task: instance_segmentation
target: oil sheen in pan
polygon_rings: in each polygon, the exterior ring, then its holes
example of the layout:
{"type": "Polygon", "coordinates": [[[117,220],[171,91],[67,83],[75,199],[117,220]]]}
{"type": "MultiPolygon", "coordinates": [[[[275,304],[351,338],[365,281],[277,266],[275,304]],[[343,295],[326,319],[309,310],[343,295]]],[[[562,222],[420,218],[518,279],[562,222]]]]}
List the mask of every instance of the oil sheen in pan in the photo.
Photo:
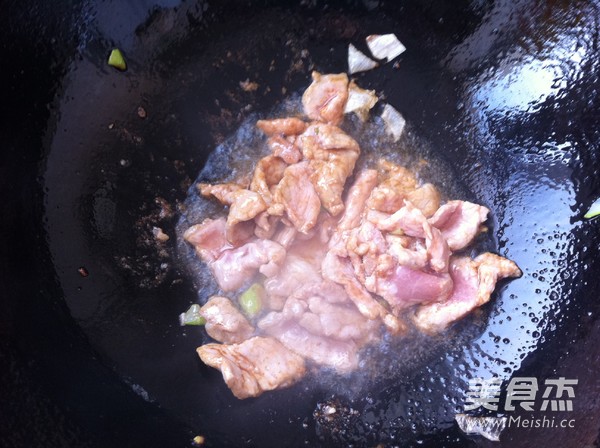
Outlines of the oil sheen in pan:
{"type": "MultiPolygon", "coordinates": [[[[189,191],[176,229],[180,261],[188,272],[198,293],[198,302],[202,304],[211,296],[220,292],[218,287],[209,269],[196,255],[192,247],[183,240],[183,234],[187,228],[206,219],[226,215],[225,208],[214,200],[202,198],[195,185],[200,182],[213,183],[234,182],[251,178],[256,161],[269,154],[265,136],[255,125],[260,116],[252,115],[243,122],[235,133],[214,149],[189,191]]],[[[430,337],[413,330],[400,339],[387,335],[378,343],[365,348],[361,354],[361,362],[358,369],[341,381],[339,376],[325,369],[312,369],[311,380],[316,380],[319,385],[332,393],[353,398],[367,387],[375,382],[385,382],[407,376],[449,349],[466,343],[479,335],[483,329],[486,318],[485,313],[478,309],[451,329],[443,337],[430,337]]],[[[446,163],[432,151],[427,142],[415,135],[408,124],[401,139],[395,144],[386,133],[384,124],[376,108],[367,122],[363,122],[353,115],[347,115],[341,127],[358,141],[362,152],[354,172],[364,167],[375,166],[380,157],[413,169],[420,181],[433,183],[441,192],[443,199],[472,199],[472,195],[459,182],[456,175],[446,163]]],[[[272,111],[266,117],[302,116],[302,107],[299,94],[295,94],[272,111]]],[[[493,249],[493,240],[489,234],[479,238],[469,250],[474,253],[493,249]]],[[[209,341],[208,336],[203,333],[203,340],[198,340],[198,346],[209,341]]],[[[235,298],[235,294],[226,294],[235,298]]]]}

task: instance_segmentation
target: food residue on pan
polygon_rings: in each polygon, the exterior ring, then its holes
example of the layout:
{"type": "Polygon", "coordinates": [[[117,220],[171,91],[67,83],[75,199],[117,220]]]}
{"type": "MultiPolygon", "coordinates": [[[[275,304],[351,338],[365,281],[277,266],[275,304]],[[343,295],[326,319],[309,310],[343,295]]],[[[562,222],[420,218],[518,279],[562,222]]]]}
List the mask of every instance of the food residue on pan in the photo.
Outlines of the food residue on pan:
{"type": "MultiPolygon", "coordinates": [[[[196,250],[196,262],[208,266],[220,291],[182,315],[182,322],[204,323],[207,334],[216,341],[198,347],[198,354],[204,363],[220,370],[233,395],[241,399],[295,384],[313,367],[327,368],[344,375],[359,368],[363,349],[389,336],[399,345],[409,330],[432,334],[440,333],[474,309],[488,302],[498,280],[522,275],[516,263],[487,251],[473,258],[468,254],[471,245],[481,231],[490,211],[484,206],[461,200],[449,200],[431,183],[423,182],[414,171],[382,156],[365,161],[360,158],[365,149],[341,127],[353,89],[365,97],[364,106],[350,109],[361,110],[363,120],[375,103],[372,92],[360,89],[343,74],[314,74],[313,81],[302,96],[303,114],[257,121],[256,126],[265,135],[268,154],[254,162],[254,170],[228,183],[198,183],[198,194],[219,204],[226,215],[199,215],[184,233],[184,240],[196,250]]],[[[392,137],[390,145],[402,138],[405,122],[399,112],[386,104],[381,118],[392,137]]]]}

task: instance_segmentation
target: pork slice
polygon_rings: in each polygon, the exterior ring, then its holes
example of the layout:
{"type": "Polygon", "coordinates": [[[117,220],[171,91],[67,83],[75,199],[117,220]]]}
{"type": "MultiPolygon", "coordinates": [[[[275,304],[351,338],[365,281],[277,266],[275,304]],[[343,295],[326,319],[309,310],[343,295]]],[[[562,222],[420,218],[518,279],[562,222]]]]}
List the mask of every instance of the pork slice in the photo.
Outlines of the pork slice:
{"type": "Polygon", "coordinates": [[[285,169],[283,177],[277,186],[273,198],[274,202],[281,204],[287,216],[297,230],[302,233],[306,233],[312,229],[316,224],[321,207],[321,203],[313,185],[311,178],[313,171],[307,162],[301,162],[290,166],[285,169]]]}
{"type": "Polygon", "coordinates": [[[377,183],[378,175],[376,170],[365,169],[359,172],[354,182],[349,190],[345,201],[344,212],[338,224],[338,230],[348,230],[359,226],[366,202],[371,194],[373,189],[377,183]]]}
{"type": "Polygon", "coordinates": [[[275,339],[266,337],[254,337],[239,344],[227,345],[210,343],[199,347],[197,351],[202,361],[209,366],[220,370],[227,385],[238,399],[242,399],[259,396],[265,391],[291,386],[305,375],[306,370],[303,358],[288,349],[275,339]]]}
{"type": "Polygon", "coordinates": [[[287,256],[278,274],[264,281],[264,285],[267,295],[270,309],[277,310],[281,309],[286,299],[300,289],[301,287],[315,283],[320,284],[322,281],[318,267],[306,259],[292,253],[287,256]]]}
{"type": "Polygon", "coordinates": [[[302,154],[299,148],[292,142],[287,139],[280,136],[273,136],[268,139],[268,145],[272,152],[273,156],[279,157],[287,164],[293,164],[299,162],[302,158],[302,154]]]}
{"type": "Polygon", "coordinates": [[[254,191],[260,194],[264,202],[270,206],[272,202],[272,189],[282,180],[287,164],[281,158],[271,155],[261,158],[255,168],[252,180],[250,186],[250,190],[254,191]]]}
{"type": "Polygon", "coordinates": [[[377,339],[380,325],[378,321],[365,319],[352,302],[348,301],[340,303],[331,303],[329,299],[324,297],[322,293],[318,294],[314,293],[307,298],[308,306],[308,311],[303,315],[303,319],[314,316],[313,322],[319,322],[315,327],[309,327],[310,323],[304,324],[302,318],[299,323],[313,333],[340,340],[353,340],[361,346],[377,339]]]}
{"type": "Polygon", "coordinates": [[[451,252],[447,243],[440,230],[432,226],[427,222],[423,222],[423,228],[425,235],[426,248],[429,260],[429,264],[432,270],[439,273],[447,272],[448,270],[449,260],[451,252]]]}
{"type": "Polygon", "coordinates": [[[498,280],[509,277],[519,277],[521,272],[517,265],[512,261],[491,253],[485,253],[472,260],[468,257],[452,257],[450,263],[450,274],[453,280],[454,288],[450,297],[445,301],[423,305],[415,313],[414,322],[418,328],[427,333],[434,333],[442,331],[451,323],[463,317],[475,308],[480,306],[489,301],[498,280]]]}
{"type": "Polygon", "coordinates": [[[378,184],[373,190],[367,202],[368,208],[390,214],[393,213],[403,206],[405,197],[417,188],[417,180],[413,173],[404,167],[384,159],[380,159],[378,164],[379,176],[380,180],[378,184]]]}
{"type": "Polygon", "coordinates": [[[405,195],[405,199],[412,203],[417,208],[422,212],[425,217],[429,218],[433,216],[440,206],[441,196],[437,189],[431,183],[426,183],[420,187],[406,193],[405,195]]]}
{"type": "Polygon", "coordinates": [[[200,191],[203,196],[213,196],[226,205],[230,206],[225,231],[227,239],[234,245],[238,245],[248,240],[250,236],[254,233],[254,226],[252,220],[267,209],[267,205],[260,194],[257,192],[243,188],[235,184],[220,184],[216,185],[204,184],[199,184],[200,191]]]}
{"type": "Polygon", "coordinates": [[[319,365],[332,368],[339,373],[348,373],[356,369],[359,361],[358,352],[359,348],[353,340],[338,340],[314,334],[302,326],[294,319],[285,319],[282,313],[270,313],[258,323],[259,328],[269,335],[275,338],[291,351],[319,365]]]}
{"type": "Polygon", "coordinates": [[[262,198],[260,194],[249,190],[242,190],[237,194],[235,199],[230,206],[227,220],[226,233],[227,239],[235,245],[242,243],[248,240],[250,236],[254,233],[254,224],[253,220],[263,212],[267,210],[267,205],[262,198]]]}
{"type": "Polygon", "coordinates": [[[279,243],[274,237],[275,232],[276,232],[280,217],[270,215],[267,211],[263,211],[256,216],[254,220],[254,225],[253,230],[256,237],[260,239],[272,239],[279,243]]]}
{"type": "Polygon", "coordinates": [[[231,205],[240,191],[244,189],[241,185],[233,183],[214,184],[200,183],[196,187],[203,197],[214,197],[224,205],[231,205]]]}
{"type": "MultiPolygon", "coordinates": [[[[413,237],[417,239],[424,240],[430,268],[436,272],[447,272],[450,249],[441,231],[437,228],[430,225],[420,209],[416,208],[406,199],[403,207],[391,215],[373,210],[367,211],[367,220],[392,237],[399,235],[413,237]]],[[[391,250],[397,258],[400,265],[415,269],[423,268],[422,262],[422,252],[411,250],[396,244],[391,250]]]]}
{"type": "Polygon", "coordinates": [[[184,240],[191,244],[204,262],[209,263],[215,261],[223,252],[232,248],[232,246],[227,239],[225,234],[226,222],[226,218],[219,218],[217,219],[206,219],[200,224],[193,225],[184,232],[184,240]]]}
{"type": "Polygon", "coordinates": [[[205,329],[212,338],[220,342],[228,344],[235,343],[239,343],[251,337],[254,333],[254,329],[243,314],[240,311],[228,298],[219,296],[212,296],[200,310],[200,314],[206,319],[205,329]]]}
{"type": "Polygon", "coordinates": [[[286,255],[286,251],[281,245],[269,240],[255,240],[237,248],[232,249],[222,252],[218,259],[210,264],[214,276],[220,288],[224,291],[233,291],[240,288],[255,275],[258,271],[268,277],[274,276],[279,271],[279,267],[283,262],[286,255]]]}
{"type": "Polygon", "coordinates": [[[316,296],[322,297],[330,303],[351,303],[347,294],[342,286],[334,282],[320,278],[320,281],[307,282],[296,290],[291,296],[293,298],[306,298],[316,296]]]}
{"type": "Polygon", "coordinates": [[[298,232],[294,227],[284,225],[273,235],[273,240],[281,245],[287,249],[292,245],[298,232]]]}
{"type": "Polygon", "coordinates": [[[304,157],[308,159],[326,161],[330,161],[335,154],[333,151],[347,150],[356,153],[360,153],[360,148],[356,140],[346,133],[340,128],[331,124],[321,123],[312,123],[301,135],[297,137],[296,143],[301,150],[304,157]]]}
{"type": "Polygon", "coordinates": [[[299,288],[294,294],[287,299],[283,308],[280,312],[272,313],[259,322],[259,328],[265,329],[291,322],[296,323],[314,335],[339,340],[352,340],[361,346],[375,339],[379,333],[380,322],[364,318],[342,288],[334,283],[326,281],[321,282],[299,288]]]}
{"type": "Polygon", "coordinates": [[[405,330],[405,326],[394,316],[375,298],[374,298],[356,276],[351,262],[348,258],[342,257],[335,253],[335,250],[330,250],[323,259],[322,266],[322,274],[324,278],[342,285],[351,300],[362,315],[371,320],[381,318],[384,323],[391,333],[395,334],[405,330]]]}
{"type": "Polygon", "coordinates": [[[400,236],[388,234],[384,236],[388,245],[387,253],[395,259],[398,265],[417,270],[425,269],[428,266],[429,258],[426,247],[421,244],[418,244],[416,239],[406,236],[400,236]]]}
{"type": "Polygon", "coordinates": [[[336,216],[343,211],[344,207],[342,196],[347,178],[352,174],[357,159],[360,153],[359,145],[354,139],[335,126],[324,124],[312,124],[297,140],[305,159],[309,160],[313,173],[311,179],[323,206],[332,216],[336,216]]]}
{"type": "Polygon", "coordinates": [[[312,74],[313,81],[303,94],[302,101],[305,114],[311,119],[334,124],[338,124],[342,121],[345,107],[348,97],[348,78],[346,73],[322,75],[315,71],[312,74]]]}
{"type": "Polygon", "coordinates": [[[429,223],[433,226],[439,228],[446,240],[451,251],[456,251],[467,247],[473,240],[479,231],[481,225],[487,218],[489,211],[486,207],[466,201],[455,200],[448,202],[440,207],[434,215],[429,219],[429,223]]]}
{"type": "Polygon", "coordinates": [[[278,135],[284,135],[288,136],[301,134],[307,128],[307,123],[300,119],[295,117],[286,117],[288,118],[283,118],[263,120],[257,120],[257,127],[267,135],[269,136],[278,135]]]}
{"type": "Polygon", "coordinates": [[[415,207],[408,201],[404,201],[404,205],[390,216],[376,211],[369,211],[367,214],[367,219],[377,226],[380,230],[395,234],[404,234],[415,237],[425,238],[425,232],[423,227],[427,220],[421,211],[415,207]]]}
{"type": "Polygon", "coordinates": [[[364,256],[368,253],[375,256],[387,252],[387,242],[383,234],[375,225],[368,221],[364,221],[359,226],[354,228],[347,232],[346,245],[346,250],[350,253],[354,253],[360,256],[364,256]]]}
{"type": "Polygon", "coordinates": [[[397,313],[416,304],[447,300],[452,292],[452,279],[448,273],[439,274],[435,273],[429,273],[421,270],[417,270],[398,265],[394,270],[383,275],[378,275],[374,282],[375,286],[374,292],[382,297],[389,303],[393,310],[397,313]]]}
{"type": "Polygon", "coordinates": [[[322,205],[332,216],[336,216],[343,212],[344,208],[342,197],[346,180],[352,173],[356,161],[358,157],[356,152],[345,150],[336,150],[335,158],[333,156],[331,161],[326,162],[318,160],[309,161],[313,171],[311,179],[320,199],[322,205]]]}

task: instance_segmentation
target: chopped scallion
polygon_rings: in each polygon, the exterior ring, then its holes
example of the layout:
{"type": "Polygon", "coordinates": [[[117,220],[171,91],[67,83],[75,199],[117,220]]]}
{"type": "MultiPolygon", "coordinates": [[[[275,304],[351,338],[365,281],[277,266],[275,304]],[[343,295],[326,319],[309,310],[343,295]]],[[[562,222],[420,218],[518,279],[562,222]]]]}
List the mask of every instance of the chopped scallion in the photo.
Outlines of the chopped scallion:
{"type": "Polygon", "coordinates": [[[206,320],[200,313],[201,306],[197,304],[193,304],[186,312],[180,314],[179,319],[181,326],[190,325],[206,325],[206,320]]]}

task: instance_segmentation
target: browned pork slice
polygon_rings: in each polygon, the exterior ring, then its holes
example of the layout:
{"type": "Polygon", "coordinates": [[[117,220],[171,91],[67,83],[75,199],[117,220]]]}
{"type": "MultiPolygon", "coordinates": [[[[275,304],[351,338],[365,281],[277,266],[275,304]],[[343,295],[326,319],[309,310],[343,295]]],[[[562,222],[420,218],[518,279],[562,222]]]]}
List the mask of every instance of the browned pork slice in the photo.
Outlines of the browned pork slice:
{"type": "Polygon", "coordinates": [[[265,391],[288,387],[302,378],[306,372],[303,358],[288,349],[275,339],[263,337],[254,337],[239,344],[228,345],[220,344],[207,344],[196,349],[203,362],[209,366],[220,370],[227,385],[235,396],[240,399],[259,396],[265,391]]]}
{"type": "Polygon", "coordinates": [[[407,267],[416,270],[426,269],[429,261],[429,257],[426,246],[419,240],[406,236],[400,236],[388,234],[385,237],[388,246],[387,253],[394,258],[398,265],[407,267]]]}
{"type": "Polygon", "coordinates": [[[360,148],[356,141],[336,126],[325,124],[311,124],[303,134],[298,137],[297,142],[302,151],[304,158],[309,160],[313,173],[311,178],[323,206],[332,216],[336,216],[343,211],[344,207],[342,196],[347,178],[351,175],[360,153],[360,148]]]}
{"type": "Polygon", "coordinates": [[[366,169],[358,173],[354,182],[349,190],[345,201],[344,212],[338,224],[338,230],[342,231],[351,229],[359,226],[366,202],[377,184],[378,178],[378,174],[376,170],[366,169]]]}
{"type": "MultiPolygon", "coordinates": [[[[393,236],[399,235],[409,237],[424,239],[429,266],[433,271],[442,273],[447,272],[449,259],[451,252],[444,236],[439,229],[430,225],[421,210],[405,199],[404,206],[391,215],[373,210],[367,211],[367,219],[388,235],[393,236]]],[[[414,268],[419,264],[420,254],[404,250],[397,245],[393,249],[400,265],[414,268]]],[[[419,244],[414,241],[412,245],[419,244]]],[[[406,237],[401,241],[407,241],[406,237]]]]}
{"type": "Polygon", "coordinates": [[[441,231],[435,227],[426,222],[423,225],[425,236],[426,248],[429,260],[429,265],[432,270],[440,273],[448,271],[449,260],[451,253],[449,246],[441,231]]]}
{"type": "Polygon", "coordinates": [[[205,184],[199,184],[198,187],[203,196],[214,196],[221,202],[230,207],[227,219],[226,232],[226,237],[233,245],[238,245],[246,241],[254,232],[254,226],[252,220],[261,213],[267,209],[267,205],[259,193],[246,189],[234,184],[219,184],[215,185],[205,184]]]}
{"type": "Polygon", "coordinates": [[[322,274],[324,278],[337,283],[343,286],[348,296],[362,315],[371,320],[380,318],[391,333],[396,334],[405,330],[405,326],[382,305],[377,299],[373,297],[357,277],[350,259],[337,254],[335,249],[331,249],[325,256],[322,263],[322,274]]]}
{"type": "Polygon", "coordinates": [[[414,174],[406,168],[381,158],[378,163],[379,176],[380,182],[374,189],[367,203],[368,208],[390,214],[395,212],[403,206],[405,197],[417,188],[417,180],[414,174]]]}
{"type": "Polygon", "coordinates": [[[272,203],[272,195],[274,187],[280,182],[283,177],[287,164],[281,158],[270,155],[260,159],[256,166],[251,184],[250,189],[260,194],[264,202],[270,206],[272,203]]]}
{"type": "Polygon", "coordinates": [[[313,171],[307,162],[302,162],[289,166],[285,169],[283,177],[277,186],[274,193],[273,198],[274,203],[282,205],[286,215],[297,230],[302,233],[306,233],[314,227],[317,221],[321,207],[321,203],[313,185],[311,178],[313,171]]]}
{"type": "Polygon", "coordinates": [[[225,217],[216,219],[206,219],[200,224],[196,224],[192,226],[185,231],[183,236],[185,240],[193,246],[198,254],[204,262],[209,263],[214,261],[221,255],[223,251],[231,249],[233,247],[227,240],[225,235],[226,221],[225,217]]]}
{"type": "Polygon", "coordinates": [[[434,215],[437,210],[439,209],[441,200],[441,195],[433,185],[428,182],[420,187],[406,193],[405,199],[411,203],[422,212],[424,216],[428,218],[434,215]]]}
{"type": "Polygon", "coordinates": [[[307,124],[301,119],[294,117],[286,117],[288,118],[283,118],[264,120],[257,120],[257,127],[267,135],[269,136],[278,135],[283,135],[288,136],[300,134],[305,131],[307,124]]]}
{"type": "Polygon", "coordinates": [[[254,333],[254,329],[243,314],[239,310],[228,298],[219,296],[212,296],[200,310],[200,314],[206,319],[205,329],[212,338],[220,342],[228,344],[235,343],[239,343],[251,337],[254,333]]]}
{"type": "Polygon", "coordinates": [[[338,125],[342,121],[345,107],[348,97],[348,76],[344,73],[322,75],[314,70],[312,76],[313,81],[303,94],[302,101],[305,114],[311,119],[338,125]]]}
{"type": "Polygon", "coordinates": [[[449,246],[450,250],[455,251],[462,249],[469,245],[473,240],[480,230],[480,226],[487,218],[489,211],[486,207],[466,201],[455,200],[448,202],[439,208],[435,214],[429,220],[430,224],[440,229],[449,246]]]}
{"type": "MultiPolygon", "coordinates": [[[[277,225],[279,221],[279,217],[270,215],[267,210],[258,214],[254,220],[254,234],[257,238],[262,239],[272,239],[277,229],[277,225]]],[[[276,239],[275,241],[279,243],[276,239]]]]}
{"type": "Polygon", "coordinates": [[[280,136],[273,136],[268,139],[267,143],[272,152],[273,156],[279,157],[287,164],[293,164],[299,162],[303,157],[301,152],[299,148],[293,142],[288,139],[284,138],[280,136]]]}
{"type": "Polygon", "coordinates": [[[367,219],[374,224],[381,230],[387,232],[398,235],[407,235],[413,237],[424,238],[425,234],[424,225],[427,221],[423,213],[410,202],[404,201],[403,205],[391,215],[373,210],[367,211],[367,219]]]}
{"type": "Polygon", "coordinates": [[[257,271],[268,277],[276,275],[286,256],[286,251],[282,246],[275,242],[268,240],[257,239],[239,247],[222,252],[218,259],[210,264],[214,276],[220,288],[224,291],[233,291],[241,287],[255,275],[257,271]]]}
{"type": "Polygon", "coordinates": [[[521,272],[517,265],[512,261],[491,253],[485,253],[480,255],[473,260],[468,257],[452,257],[449,271],[454,283],[454,288],[450,297],[445,301],[421,306],[415,314],[414,321],[418,328],[425,332],[432,333],[442,331],[451,323],[463,317],[475,308],[484,304],[489,300],[498,280],[509,277],[521,277],[521,272]]]}
{"type": "Polygon", "coordinates": [[[307,128],[305,132],[298,137],[296,142],[301,150],[305,158],[326,161],[330,160],[336,153],[331,151],[339,151],[346,150],[360,154],[360,148],[357,141],[338,127],[330,124],[314,122],[307,128]]]}

